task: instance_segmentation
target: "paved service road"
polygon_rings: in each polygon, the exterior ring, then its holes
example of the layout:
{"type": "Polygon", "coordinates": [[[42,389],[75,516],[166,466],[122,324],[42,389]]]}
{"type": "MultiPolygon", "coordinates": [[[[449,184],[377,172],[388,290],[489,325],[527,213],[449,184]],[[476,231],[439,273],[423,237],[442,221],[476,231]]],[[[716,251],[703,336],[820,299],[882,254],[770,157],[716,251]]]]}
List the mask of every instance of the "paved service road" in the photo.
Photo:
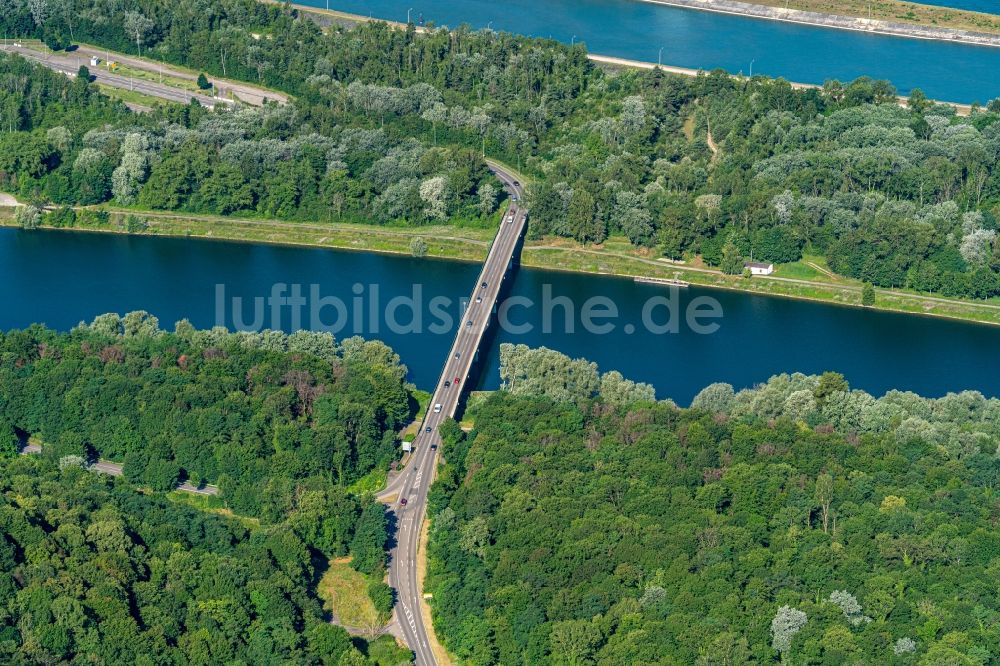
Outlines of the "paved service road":
{"type": "MultiPolygon", "coordinates": [[[[113,476],[123,476],[123,468],[121,464],[116,463],[104,460],[100,460],[86,468],[91,471],[107,474],[113,476]]],[[[178,485],[176,489],[180,491],[196,494],[207,495],[219,495],[219,487],[207,484],[199,486],[195,486],[189,482],[185,482],[178,485]]],[[[28,444],[20,449],[20,455],[37,455],[41,453],[42,447],[37,444],[28,444]]]]}
{"type": "MultiPolygon", "coordinates": [[[[425,626],[420,610],[421,588],[417,572],[418,546],[422,523],[425,517],[427,494],[435,473],[438,445],[441,441],[437,429],[444,420],[455,415],[460,398],[485,330],[488,325],[504,279],[526,222],[526,212],[513,201],[503,220],[472,292],[468,308],[458,326],[454,343],[445,361],[444,369],[430,402],[425,420],[414,442],[414,452],[405,470],[390,483],[379,497],[386,498],[398,496],[391,510],[395,513],[397,526],[396,545],[390,554],[389,583],[397,592],[395,615],[406,641],[415,654],[417,666],[429,666],[437,663],[428,641],[429,627],[425,626]],[[407,505],[401,505],[398,498],[406,498],[407,505]],[[450,387],[443,386],[449,380],[450,387]]],[[[521,199],[524,191],[516,179],[497,165],[491,164],[491,169],[505,184],[508,191],[521,199]]]]}
{"type": "MultiPolygon", "coordinates": [[[[220,104],[233,104],[230,100],[221,99],[172,87],[167,85],[112,73],[100,67],[88,68],[96,82],[124,90],[130,90],[180,104],[188,104],[194,97],[203,107],[212,108],[220,104]]],[[[18,54],[24,58],[71,76],[75,76],[79,68],[76,58],[71,54],[46,54],[24,47],[18,47],[9,44],[0,46],[0,50],[18,54]]],[[[90,59],[82,59],[83,64],[87,64],[90,59]]]]}

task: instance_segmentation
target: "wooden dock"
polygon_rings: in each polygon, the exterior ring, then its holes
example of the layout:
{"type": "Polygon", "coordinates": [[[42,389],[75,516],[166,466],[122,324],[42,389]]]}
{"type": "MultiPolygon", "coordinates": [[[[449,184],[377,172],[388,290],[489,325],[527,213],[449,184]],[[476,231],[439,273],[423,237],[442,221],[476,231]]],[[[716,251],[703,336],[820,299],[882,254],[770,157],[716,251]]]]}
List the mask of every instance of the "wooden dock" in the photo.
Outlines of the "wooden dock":
{"type": "Polygon", "coordinates": [[[674,278],[659,278],[638,276],[633,279],[637,283],[643,283],[685,288],[689,286],[689,282],[674,278]]]}

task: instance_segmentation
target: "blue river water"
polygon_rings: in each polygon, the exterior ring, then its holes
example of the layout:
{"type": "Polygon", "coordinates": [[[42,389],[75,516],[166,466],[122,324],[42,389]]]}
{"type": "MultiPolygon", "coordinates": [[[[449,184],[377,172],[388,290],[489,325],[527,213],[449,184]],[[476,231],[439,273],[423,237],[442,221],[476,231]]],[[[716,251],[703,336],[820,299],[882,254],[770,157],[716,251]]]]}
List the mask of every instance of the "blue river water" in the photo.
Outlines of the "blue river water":
{"type": "Polygon", "coordinates": [[[1000,1],[996,0],[921,0],[921,4],[933,5],[994,14],[1000,13],[1000,1]]]}
{"type": "MultiPolygon", "coordinates": [[[[274,328],[314,328],[313,313],[324,326],[344,325],[336,334],[339,339],[356,333],[383,340],[397,351],[410,369],[409,379],[423,389],[434,386],[461,315],[459,302],[477,281],[478,264],[350,252],[176,238],[160,238],[75,232],[0,230],[0,261],[5,279],[0,280],[0,331],[41,322],[62,331],[102,313],[145,309],[158,316],[164,329],[185,317],[202,329],[219,323],[236,329],[235,305],[246,327],[255,317],[255,300],[288,293],[298,284],[305,302],[295,323],[291,306],[280,307],[276,317],[266,300],[261,301],[262,325],[274,328]],[[418,288],[422,321],[415,331],[404,330],[413,320],[405,306],[389,317],[391,299],[413,295],[418,288]],[[438,319],[430,305],[433,297],[449,298],[452,326],[432,330],[438,319]],[[341,317],[329,299],[339,299],[347,307],[341,317]]],[[[879,394],[895,387],[933,396],[966,388],[1000,397],[1000,375],[991,359],[1000,341],[1000,328],[952,321],[693,287],[677,292],[678,330],[655,330],[643,325],[642,311],[652,299],[671,296],[669,289],[618,278],[521,269],[515,276],[508,295],[526,297],[533,305],[511,308],[510,322],[532,329],[494,335],[486,348],[480,387],[498,387],[499,346],[503,341],[548,347],[597,362],[603,372],[616,369],[634,380],[654,383],[659,395],[686,405],[703,386],[720,380],[747,388],[777,373],[841,371],[855,387],[879,394]],[[700,296],[715,299],[722,311],[717,332],[700,335],[682,321],[685,310],[700,296]],[[606,333],[583,327],[583,304],[597,295],[616,305],[619,317],[599,322],[613,325],[606,333]],[[565,309],[558,302],[569,302],[574,310],[572,333],[565,328],[565,309]],[[544,313],[551,308],[553,324],[547,333],[544,313]]],[[[667,323],[669,307],[659,304],[649,315],[655,325],[667,323]]]]}
{"type": "MultiPolygon", "coordinates": [[[[411,7],[411,18],[454,27],[463,23],[564,41],[583,40],[592,53],[656,62],[662,49],[662,63],[686,67],[748,73],[764,74],[799,82],[820,84],[829,79],[851,80],[863,75],[890,80],[903,95],[917,86],[932,98],[958,102],[987,102],[1000,96],[1000,48],[971,46],[934,41],[873,35],[683,9],[630,0],[508,0],[501,4],[485,0],[450,0],[441,3],[416,0],[331,0],[329,8],[383,19],[405,21],[411,7]]],[[[302,0],[306,5],[325,6],[325,0],[302,0]]],[[[943,2],[992,2],[996,0],[939,0],[943,2]]]]}

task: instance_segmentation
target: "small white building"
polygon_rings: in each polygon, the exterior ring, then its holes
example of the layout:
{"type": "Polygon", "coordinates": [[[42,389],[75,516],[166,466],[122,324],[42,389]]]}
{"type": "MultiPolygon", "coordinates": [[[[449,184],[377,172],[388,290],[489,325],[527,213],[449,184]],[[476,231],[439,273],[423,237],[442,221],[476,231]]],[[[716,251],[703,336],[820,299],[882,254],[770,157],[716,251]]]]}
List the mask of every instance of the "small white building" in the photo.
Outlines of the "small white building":
{"type": "Polygon", "coordinates": [[[90,59],[90,67],[95,67],[99,66],[100,62],[100,58],[96,56],[91,56],[90,59]]]}
{"type": "Polygon", "coordinates": [[[402,442],[402,451],[405,452],[411,452],[413,451],[413,447],[412,442],[407,441],[403,441],[405,442],[402,442]]]}
{"type": "Polygon", "coordinates": [[[773,263],[745,262],[744,267],[750,270],[751,275],[771,275],[774,271],[773,263]]]}

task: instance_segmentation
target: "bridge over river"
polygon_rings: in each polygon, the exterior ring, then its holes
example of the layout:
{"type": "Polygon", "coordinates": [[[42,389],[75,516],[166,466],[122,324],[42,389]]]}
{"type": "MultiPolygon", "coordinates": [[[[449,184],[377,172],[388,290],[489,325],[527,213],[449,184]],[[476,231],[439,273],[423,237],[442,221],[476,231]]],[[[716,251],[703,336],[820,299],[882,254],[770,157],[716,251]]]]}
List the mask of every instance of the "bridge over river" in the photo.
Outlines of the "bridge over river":
{"type": "Polygon", "coordinates": [[[516,197],[505,214],[477,281],[473,286],[468,307],[460,323],[429,405],[426,417],[414,442],[414,451],[404,471],[390,481],[380,498],[397,498],[391,510],[395,513],[397,526],[396,545],[390,553],[389,583],[397,592],[395,616],[403,637],[415,654],[417,666],[437,664],[428,640],[429,627],[425,626],[420,610],[420,587],[417,571],[417,554],[421,528],[426,512],[427,494],[435,472],[440,438],[437,427],[447,418],[454,417],[473,370],[473,366],[497,306],[497,302],[505,282],[516,267],[516,253],[526,227],[527,212],[518,205],[524,191],[515,177],[495,163],[489,167],[504,183],[507,191],[516,197]]]}

